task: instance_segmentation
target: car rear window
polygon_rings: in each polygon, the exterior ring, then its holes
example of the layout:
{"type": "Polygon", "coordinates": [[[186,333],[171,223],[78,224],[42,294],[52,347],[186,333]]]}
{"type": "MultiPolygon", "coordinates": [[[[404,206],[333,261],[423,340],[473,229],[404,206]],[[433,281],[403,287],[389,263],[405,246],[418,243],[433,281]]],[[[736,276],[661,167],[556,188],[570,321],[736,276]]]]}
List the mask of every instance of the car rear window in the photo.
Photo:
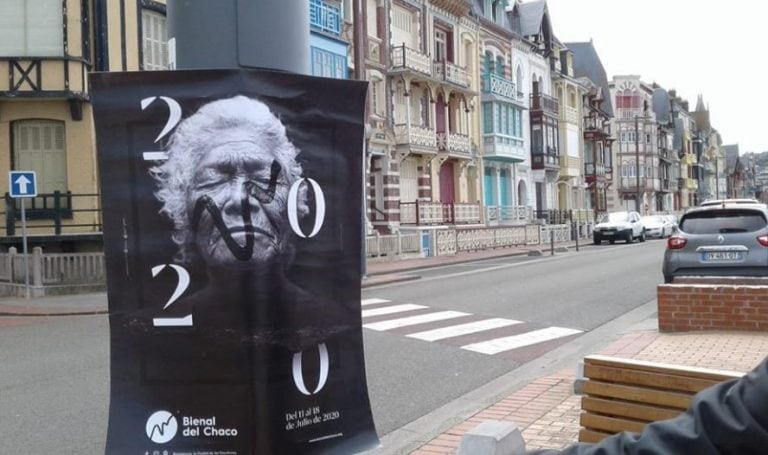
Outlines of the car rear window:
{"type": "Polygon", "coordinates": [[[694,212],[685,215],[680,223],[679,229],[684,232],[692,234],[707,234],[724,233],[753,232],[765,228],[768,222],[762,212],[751,210],[714,210],[710,211],[694,212]]]}

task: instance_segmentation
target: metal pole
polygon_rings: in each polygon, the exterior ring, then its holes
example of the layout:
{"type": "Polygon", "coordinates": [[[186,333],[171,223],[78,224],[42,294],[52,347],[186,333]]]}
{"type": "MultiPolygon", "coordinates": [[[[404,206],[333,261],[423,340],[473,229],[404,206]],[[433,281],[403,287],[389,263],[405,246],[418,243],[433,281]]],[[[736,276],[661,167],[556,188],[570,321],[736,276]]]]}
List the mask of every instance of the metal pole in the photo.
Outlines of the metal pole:
{"type": "Polygon", "coordinates": [[[30,300],[29,272],[28,259],[28,249],[26,229],[25,204],[25,198],[20,198],[21,204],[22,235],[23,251],[24,276],[25,282],[25,298],[30,300]]]}
{"type": "Polygon", "coordinates": [[[550,236],[551,256],[554,256],[554,230],[551,225],[550,228],[548,231],[550,236]]]}
{"type": "Polygon", "coordinates": [[[579,249],[580,227],[580,211],[577,211],[576,230],[576,250],[578,253],[579,249]]]}
{"type": "Polygon", "coordinates": [[[716,189],[716,194],[715,199],[720,199],[719,186],[719,175],[718,158],[719,157],[715,156],[715,169],[716,189]]]}
{"type": "Polygon", "coordinates": [[[310,74],[309,7],[307,0],[256,1],[250,0],[168,0],[167,5],[169,52],[176,69],[235,68],[268,68],[300,74],[310,74]]]}
{"type": "Polygon", "coordinates": [[[639,173],[640,169],[639,158],[639,132],[638,117],[636,114],[634,118],[635,126],[635,141],[636,173],[636,194],[635,207],[637,212],[640,213],[640,178],[639,173]]]}

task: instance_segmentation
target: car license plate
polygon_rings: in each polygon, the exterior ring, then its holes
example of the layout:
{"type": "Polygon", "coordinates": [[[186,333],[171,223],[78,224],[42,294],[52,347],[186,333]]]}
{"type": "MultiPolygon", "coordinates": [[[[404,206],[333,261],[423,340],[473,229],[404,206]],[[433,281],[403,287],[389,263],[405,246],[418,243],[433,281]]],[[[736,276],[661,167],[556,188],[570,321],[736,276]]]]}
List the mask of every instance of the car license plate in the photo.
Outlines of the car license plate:
{"type": "Polygon", "coordinates": [[[603,230],[602,235],[607,236],[611,236],[615,234],[615,231],[604,231],[603,230]]]}
{"type": "Polygon", "coordinates": [[[735,251],[716,251],[714,252],[705,252],[703,258],[705,262],[714,261],[738,261],[742,259],[741,252],[735,251]]]}

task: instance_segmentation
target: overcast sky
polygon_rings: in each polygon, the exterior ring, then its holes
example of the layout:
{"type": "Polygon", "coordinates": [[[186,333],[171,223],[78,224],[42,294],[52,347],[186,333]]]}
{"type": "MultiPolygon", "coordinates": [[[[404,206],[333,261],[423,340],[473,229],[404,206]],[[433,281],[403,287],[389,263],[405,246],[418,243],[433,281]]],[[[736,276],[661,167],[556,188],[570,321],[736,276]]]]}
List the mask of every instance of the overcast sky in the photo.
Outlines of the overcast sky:
{"type": "Polygon", "coordinates": [[[698,94],[702,94],[709,105],[713,125],[721,134],[725,144],[738,143],[741,153],[768,151],[768,2],[751,0],[733,0],[726,2],[712,2],[697,0],[547,0],[554,33],[562,42],[585,41],[592,39],[610,80],[613,75],[636,74],[646,83],[656,82],[666,89],[676,89],[678,94],[689,101],[691,111],[695,108],[698,94]]]}

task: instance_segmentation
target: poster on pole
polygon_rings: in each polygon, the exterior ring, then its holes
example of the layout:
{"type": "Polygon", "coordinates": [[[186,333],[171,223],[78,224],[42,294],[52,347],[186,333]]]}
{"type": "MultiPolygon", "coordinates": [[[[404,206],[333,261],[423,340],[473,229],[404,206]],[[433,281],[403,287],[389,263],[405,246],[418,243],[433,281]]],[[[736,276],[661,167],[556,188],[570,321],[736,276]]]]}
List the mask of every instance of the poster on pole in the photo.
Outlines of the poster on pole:
{"type": "Polygon", "coordinates": [[[378,446],[366,385],[360,305],[362,153],[366,83],[252,70],[207,70],[93,74],[91,82],[102,193],[105,256],[107,264],[111,357],[110,403],[106,454],[214,455],[355,453],[378,446]]]}

